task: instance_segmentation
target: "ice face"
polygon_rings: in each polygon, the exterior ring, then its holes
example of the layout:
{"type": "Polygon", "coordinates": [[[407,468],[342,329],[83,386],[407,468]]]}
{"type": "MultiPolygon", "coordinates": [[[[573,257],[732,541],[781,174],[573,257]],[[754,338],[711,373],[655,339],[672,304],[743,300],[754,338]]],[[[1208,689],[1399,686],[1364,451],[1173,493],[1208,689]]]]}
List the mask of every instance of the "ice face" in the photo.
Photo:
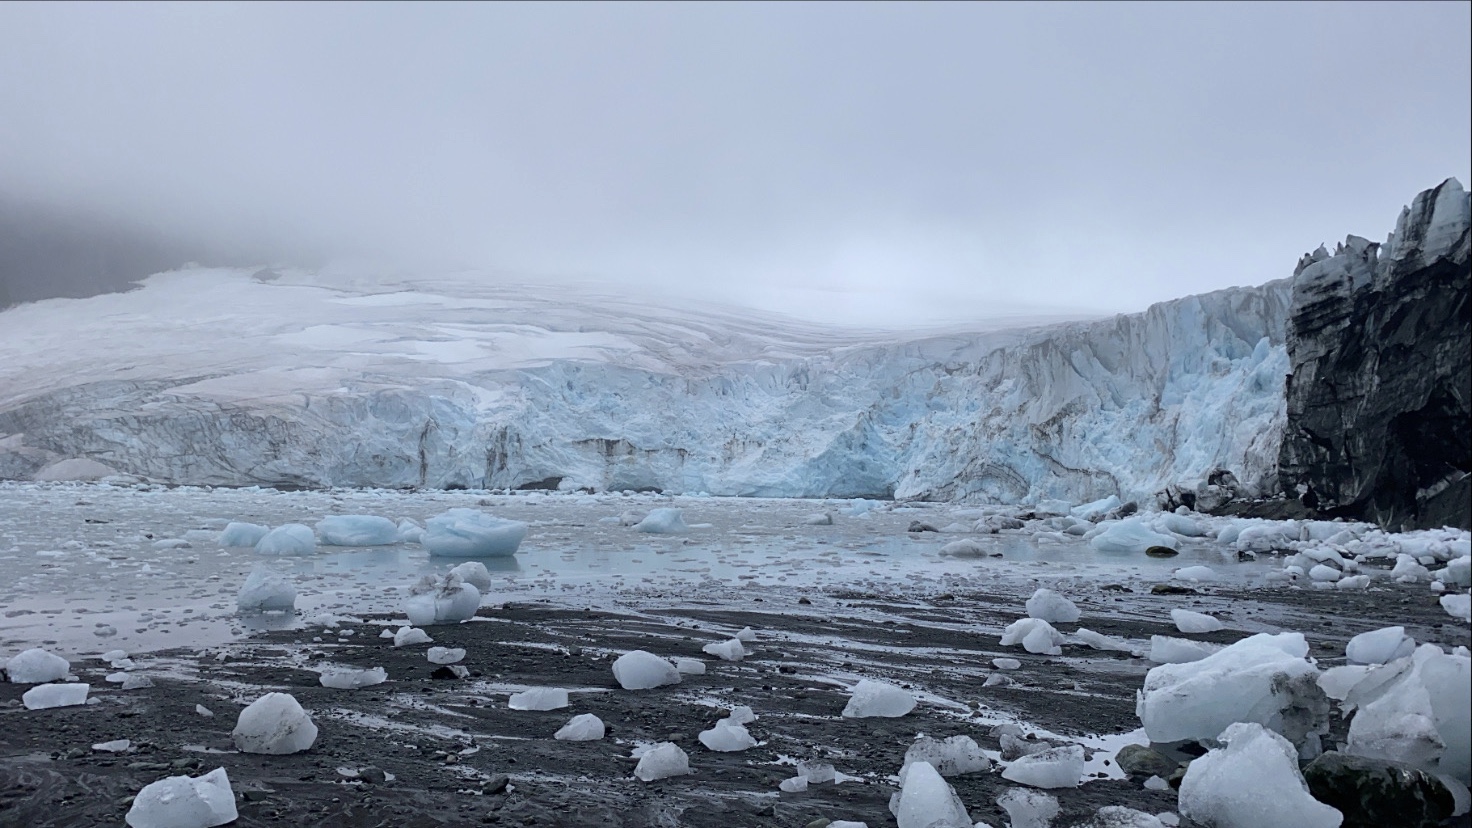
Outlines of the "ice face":
{"type": "Polygon", "coordinates": [[[642,650],[636,650],[622,655],[613,662],[612,669],[615,679],[624,690],[650,689],[661,686],[680,683],[681,675],[669,661],[642,650]]]}
{"type": "Polygon", "coordinates": [[[130,828],[211,828],[233,822],[238,816],[234,795],[225,768],[220,768],[198,777],[178,776],[166,778],[146,785],[135,797],[124,819],[130,828]]]}
{"type": "Polygon", "coordinates": [[[605,735],[605,725],[599,717],[593,714],[582,714],[574,717],[554,734],[555,739],[565,741],[590,741],[601,740],[605,735]]]}
{"type": "Polygon", "coordinates": [[[271,530],[260,539],[254,548],[257,553],[267,555],[307,555],[316,551],[316,537],[309,527],[299,524],[287,524],[271,530]]]}
{"type": "Polygon", "coordinates": [[[906,715],[914,709],[917,703],[913,694],[906,690],[887,683],[863,679],[852,689],[850,698],[841,715],[846,718],[862,718],[875,717],[894,718],[906,715]]]}
{"type": "Polygon", "coordinates": [[[399,531],[397,525],[386,518],[368,515],[334,515],[322,519],[317,525],[317,532],[323,544],[338,546],[373,546],[393,544],[399,542],[399,531]]]}
{"type": "Polygon", "coordinates": [[[264,695],[242,710],[232,734],[236,747],[243,752],[250,753],[279,755],[295,753],[309,749],[316,740],[318,729],[294,697],[289,694],[272,692],[264,695]]]}
{"type": "Polygon", "coordinates": [[[646,782],[691,773],[687,754],[672,742],[664,742],[652,747],[641,756],[634,772],[635,777],[646,782]]]}
{"type": "Polygon", "coordinates": [[[1179,798],[1181,814],[1202,824],[1225,828],[1339,828],[1343,819],[1339,811],[1313,799],[1299,769],[1298,752],[1287,739],[1255,722],[1231,724],[1219,737],[1227,746],[1212,750],[1191,763],[1181,784],[1179,798]]]}
{"type": "Polygon", "coordinates": [[[5,664],[10,683],[24,683],[37,684],[64,680],[69,674],[70,664],[67,660],[42,648],[30,648],[12,657],[5,664]]]}
{"type": "Polygon", "coordinates": [[[450,557],[506,557],[514,554],[526,536],[527,527],[525,523],[497,518],[475,510],[464,508],[454,508],[428,520],[419,542],[431,555],[450,557]]]}
{"type": "Polygon", "coordinates": [[[262,284],[247,270],[201,269],[153,276],[140,291],[8,309],[5,326],[17,341],[37,343],[0,367],[0,410],[47,460],[65,460],[105,441],[110,464],[123,471],[173,483],[509,487],[559,478],[562,486],[610,490],[647,488],[737,496],[874,496],[1090,501],[1112,496],[1145,501],[1171,483],[1203,479],[1215,468],[1230,468],[1249,490],[1260,486],[1274,469],[1283,422],[1287,281],[1181,299],[1131,315],[1017,331],[992,330],[907,341],[772,322],[653,308],[634,317],[599,306],[502,287],[488,298],[484,280],[418,276],[404,293],[433,300],[393,305],[396,295],[315,286],[305,275],[262,284]],[[49,393],[70,395],[79,411],[149,411],[121,432],[115,419],[47,417],[49,393]],[[222,307],[230,310],[239,337],[203,336],[222,307]],[[247,416],[214,418],[223,403],[247,416]],[[93,326],[109,331],[107,338],[75,335],[93,326]],[[126,366],[136,382],[109,383],[126,366]],[[493,315],[473,310],[489,301],[498,307],[493,315]],[[73,384],[57,390],[56,377],[74,377],[73,384]]]}
{"type": "Polygon", "coordinates": [[[511,695],[508,701],[508,706],[513,710],[542,711],[561,709],[567,707],[569,703],[568,694],[565,689],[557,688],[531,688],[531,689],[511,695]]]}
{"type": "Polygon", "coordinates": [[[901,788],[894,812],[899,828],[934,828],[938,825],[948,828],[967,828],[971,822],[964,806],[954,790],[928,762],[914,762],[901,775],[901,788]]]}

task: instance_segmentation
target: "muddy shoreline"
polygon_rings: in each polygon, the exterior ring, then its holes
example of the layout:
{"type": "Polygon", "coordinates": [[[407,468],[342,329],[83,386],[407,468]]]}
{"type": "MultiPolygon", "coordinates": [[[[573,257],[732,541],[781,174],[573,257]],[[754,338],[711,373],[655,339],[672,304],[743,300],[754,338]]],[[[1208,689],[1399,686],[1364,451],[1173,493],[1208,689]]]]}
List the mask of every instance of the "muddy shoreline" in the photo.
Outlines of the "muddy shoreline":
{"type": "MultiPolygon", "coordinates": [[[[239,826],[304,825],[360,828],[476,825],[733,827],[804,826],[818,818],[865,820],[872,828],[894,824],[887,806],[903,756],[918,732],[937,737],[965,734],[996,751],[990,728],[1006,720],[1090,747],[1092,737],[1136,730],[1135,694],[1151,664],[1130,654],[1067,646],[1060,657],[1037,656],[998,643],[999,629],[1022,615],[1024,595],[981,591],[807,591],[751,587],[698,601],[662,593],[620,595],[617,607],[586,608],[536,600],[482,608],[475,623],[428,628],[436,645],[466,648],[466,679],[438,678],[423,646],[398,648],[379,636],[391,618],[374,615],[328,627],[262,633],[222,647],[150,653],[136,659],[155,686],[122,692],[104,679],[113,670],[99,661],[73,662],[73,672],[91,685],[95,705],[27,712],[19,701],[25,685],[0,684],[0,827],[122,825],[129,798],[145,784],[166,776],[227,768],[240,806],[239,826]],[[311,712],[321,732],[312,750],[286,757],[236,754],[229,734],[243,704],[272,689],[290,692],[311,712]],[[671,687],[635,692],[618,689],[609,670],[612,658],[632,648],[704,660],[709,670],[671,687]],[[842,719],[847,685],[865,676],[907,685],[922,699],[914,713],[899,719],[842,719]],[[689,755],[694,774],[646,783],[632,777],[634,744],[675,740],[689,755]],[[760,718],[748,727],[760,745],[740,753],[712,753],[696,737],[735,705],[749,705],[760,718]],[[356,691],[320,687],[317,666],[385,667],[391,681],[356,691]],[[528,686],[561,686],[572,693],[569,709],[541,712],[509,710],[507,695],[528,686]],[[829,762],[851,779],[781,794],[776,786],[805,758],[829,762]],[[592,712],[611,729],[603,741],[569,744],[550,737],[572,715],[592,712]],[[739,663],[702,655],[701,647],[749,626],[756,631],[755,653],[739,663]],[[126,755],[92,751],[91,744],[126,738],[136,746],[126,755]],[[991,658],[1017,658],[1020,670],[996,670],[991,658]],[[995,673],[1004,684],[982,686],[995,673]]],[[[1225,644],[1261,630],[1305,632],[1322,667],[1343,663],[1344,643],[1358,632],[1398,623],[1419,640],[1450,646],[1469,644],[1469,630],[1446,615],[1424,588],[1386,585],[1361,594],[1288,588],[1250,591],[1202,588],[1194,595],[1154,595],[1148,584],[1104,585],[1074,598],[1084,611],[1078,626],[1138,641],[1158,633],[1225,644]],[[1229,629],[1205,635],[1181,635],[1170,623],[1169,610],[1178,606],[1213,612],[1229,629]]],[[[1052,791],[1064,808],[1054,825],[1072,826],[1112,803],[1155,813],[1176,810],[1175,791],[1149,791],[1129,779],[1101,778],[1074,789],[1052,791]]],[[[950,779],[974,818],[999,827],[1007,822],[995,799],[1011,786],[994,770],[950,779]]]]}

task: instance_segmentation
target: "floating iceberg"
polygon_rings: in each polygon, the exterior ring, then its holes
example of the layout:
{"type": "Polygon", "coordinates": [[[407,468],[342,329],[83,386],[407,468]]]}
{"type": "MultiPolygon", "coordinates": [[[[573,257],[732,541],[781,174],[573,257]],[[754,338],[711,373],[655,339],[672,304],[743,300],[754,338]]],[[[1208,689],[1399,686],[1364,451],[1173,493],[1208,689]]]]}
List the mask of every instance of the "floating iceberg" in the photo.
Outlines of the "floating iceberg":
{"type": "Polygon", "coordinates": [[[633,527],[635,531],[654,534],[681,534],[689,531],[690,527],[686,525],[679,509],[665,507],[654,509],[641,521],[633,527]]]}
{"type": "Polygon", "coordinates": [[[270,531],[269,527],[245,522],[229,522],[218,538],[218,543],[221,547],[232,548],[246,548],[255,547],[270,531]]]}
{"type": "Polygon", "coordinates": [[[325,517],[317,525],[317,532],[323,544],[327,545],[352,547],[389,545],[400,542],[399,527],[389,519],[377,516],[365,515],[337,515],[325,517]]]}
{"type": "Polygon", "coordinates": [[[281,611],[289,612],[293,610],[297,592],[290,580],[283,575],[262,567],[256,567],[247,578],[237,596],[237,607],[243,613],[281,611]]]}
{"type": "Polygon", "coordinates": [[[464,508],[453,508],[427,521],[420,543],[431,555],[449,557],[506,557],[514,554],[527,534],[527,523],[497,518],[475,510],[464,508]]]}
{"type": "Polygon", "coordinates": [[[316,549],[316,537],[310,528],[301,524],[286,524],[269,531],[256,543],[255,550],[258,554],[273,555],[302,555],[314,553],[316,549]]]}

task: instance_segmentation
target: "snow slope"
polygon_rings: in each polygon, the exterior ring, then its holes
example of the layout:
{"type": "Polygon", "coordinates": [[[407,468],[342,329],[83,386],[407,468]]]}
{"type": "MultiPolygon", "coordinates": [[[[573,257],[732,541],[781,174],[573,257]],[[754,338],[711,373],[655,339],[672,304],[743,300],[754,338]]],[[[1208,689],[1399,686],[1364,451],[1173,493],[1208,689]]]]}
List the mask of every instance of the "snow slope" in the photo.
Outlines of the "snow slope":
{"type": "Polygon", "coordinates": [[[761,496],[883,496],[1020,501],[1047,496],[1082,502],[1111,494],[1136,499],[1227,467],[1251,490],[1272,483],[1284,415],[1286,281],[1164,302],[1140,314],[1014,330],[986,330],[906,340],[892,333],[835,330],[727,312],[665,308],[581,292],[572,300],[461,277],[358,281],[291,271],[195,270],[158,274],[134,292],[23,305],[0,313],[0,477],[33,477],[58,460],[86,457],[116,470],[174,483],[501,488],[545,482],[603,490],[654,487],[676,492],[761,496]]]}

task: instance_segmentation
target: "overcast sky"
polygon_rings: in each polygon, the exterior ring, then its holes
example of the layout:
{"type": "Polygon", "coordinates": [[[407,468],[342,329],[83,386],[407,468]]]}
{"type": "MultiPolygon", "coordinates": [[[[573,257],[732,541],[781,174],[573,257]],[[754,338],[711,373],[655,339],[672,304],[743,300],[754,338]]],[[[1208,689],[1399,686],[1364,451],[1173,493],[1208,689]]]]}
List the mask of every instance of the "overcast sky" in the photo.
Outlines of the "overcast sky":
{"type": "Polygon", "coordinates": [[[1288,276],[1302,252],[1352,233],[1382,240],[1402,203],[1451,175],[1471,185],[1472,3],[1444,3],[686,4],[30,4],[0,2],[0,191],[116,213],[171,232],[425,269],[476,266],[518,281],[579,276],[864,324],[951,322],[1015,311],[1137,310],[1163,298],[1288,276]]]}

